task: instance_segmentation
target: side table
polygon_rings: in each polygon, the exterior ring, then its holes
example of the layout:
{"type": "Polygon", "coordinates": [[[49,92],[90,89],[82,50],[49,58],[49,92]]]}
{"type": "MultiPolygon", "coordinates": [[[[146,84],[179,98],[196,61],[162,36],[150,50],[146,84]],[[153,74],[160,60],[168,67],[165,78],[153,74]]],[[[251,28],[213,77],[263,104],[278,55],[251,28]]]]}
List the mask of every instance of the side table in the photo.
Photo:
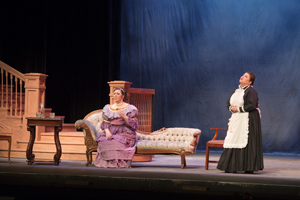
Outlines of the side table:
{"type": "Polygon", "coordinates": [[[64,118],[44,118],[28,117],[27,120],[27,130],[30,131],[30,137],[29,142],[27,148],[26,154],[28,165],[32,165],[32,164],[35,160],[34,161],[35,156],[32,152],[33,146],[35,141],[36,133],[36,126],[50,126],[54,127],[54,139],[56,147],[56,153],[54,156],[54,163],[55,165],[59,165],[62,152],[61,146],[59,138],[59,133],[62,129],[63,123],[64,118]]]}

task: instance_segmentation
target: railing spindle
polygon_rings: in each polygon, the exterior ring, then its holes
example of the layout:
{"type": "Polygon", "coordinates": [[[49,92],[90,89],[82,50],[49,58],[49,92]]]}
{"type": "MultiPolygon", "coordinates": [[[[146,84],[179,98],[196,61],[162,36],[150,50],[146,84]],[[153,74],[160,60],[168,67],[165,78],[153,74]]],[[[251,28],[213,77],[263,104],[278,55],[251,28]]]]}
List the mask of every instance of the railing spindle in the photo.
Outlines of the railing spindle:
{"type": "Polygon", "coordinates": [[[18,85],[18,78],[16,77],[14,77],[15,81],[15,102],[14,109],[15,107],[14,112],[14,116],[17,116],[18,104],[18,97],[17,99],[18,91],[17,93],[18,85]]]}
{"type": "Polygon", "coordinates": [[[12,86],[13,82],[13,77],[11,73],[10,76],[10,116],[14,115],[11,113],[13,113],[12,109],[13,111],[13,100],[12,102],[13,90],[12,86]]]}
{"type": "Polygon", "coordinates": [[[8,108],[9,107],[8,102],[9,97],[8,90],[8,73],[6,70],[6,99],[5,108],[8,108]]]}
{"type": "Polygon", "coordinates": [[[19,105],[20,109],[20,113],[19,111],[20,115],[21,116],[22,116],[23,104],[23,96],[22,91],[23,93],[22,88],[23,81],[20,79],[19,80],[20,92],[19,91],[20,99],[20,107],[19,105]]]}
{"type": "Polygon", "coordinates": [[[3,70],[1,67],[1,107],[5,107],[3,106],[4,102],[4,91],[3,80],[4,78],[3,74],[3,70]]]}

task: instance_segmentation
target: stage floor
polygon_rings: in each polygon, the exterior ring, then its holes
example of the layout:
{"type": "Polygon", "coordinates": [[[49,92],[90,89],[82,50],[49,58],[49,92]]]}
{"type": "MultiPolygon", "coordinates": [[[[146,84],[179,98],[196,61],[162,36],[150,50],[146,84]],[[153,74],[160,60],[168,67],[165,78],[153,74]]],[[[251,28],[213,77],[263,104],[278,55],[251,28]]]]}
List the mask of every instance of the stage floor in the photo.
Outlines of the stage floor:
{"type": "MultiPolygon", "coordinates": [[[[244,174],[243,172],[233,173],[226,173],[216,169],[216,163],[209,163],[209,170],[205,170],[205,152],[196,152],[198,153],[186,157],[187,167],[183,169],[180,168],[180,155],[155,155],[152,162],[134,162],[131,169],[106,169],[93,166],[85,167],[85,161],[64,161],[63,159],[58,167],[48,162],[37,162],[30,166],[26,164],[26,159],[11,158],[11,164],[8,164],[7,158],[0,158],[0,182],[1,186],[0,199],[63,199],[67,198],[78,199],[83,199],[84,197],[112,199],[140,199],[144,200],[151,199],[175,199],[190,198],[215,199],[300,199],[300,155],[264,155],[264,163],[265,169],[251,174],[244,174]]],[[[210,155],[211,160],[213,159],[218,160],[220,153],[216,152],[210,155]]]]}

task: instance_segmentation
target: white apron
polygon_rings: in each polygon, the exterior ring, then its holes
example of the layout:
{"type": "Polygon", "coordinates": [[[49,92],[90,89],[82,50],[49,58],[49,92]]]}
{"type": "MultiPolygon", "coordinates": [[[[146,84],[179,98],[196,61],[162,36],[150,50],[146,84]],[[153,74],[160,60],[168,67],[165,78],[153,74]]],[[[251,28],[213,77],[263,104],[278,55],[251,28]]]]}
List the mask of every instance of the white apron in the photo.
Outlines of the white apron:
{"type": "MultiPolygon", "coordinates": [[[[241,113],[239,112],[235,112],[237,113],[232,113],[231,118],[229,119],[227,135],[226,135],[223,147],[226,148],[245,148],[248,143],[249,123],[249,112],[245,112],[241,113]]],[[[243,107],[244,105],[244,101],[243,97],[245,92],[245,90],[241,88],[238,88],[231,97],[230,100],[230,105],[236,105],[239,107],[243,107]]]]}

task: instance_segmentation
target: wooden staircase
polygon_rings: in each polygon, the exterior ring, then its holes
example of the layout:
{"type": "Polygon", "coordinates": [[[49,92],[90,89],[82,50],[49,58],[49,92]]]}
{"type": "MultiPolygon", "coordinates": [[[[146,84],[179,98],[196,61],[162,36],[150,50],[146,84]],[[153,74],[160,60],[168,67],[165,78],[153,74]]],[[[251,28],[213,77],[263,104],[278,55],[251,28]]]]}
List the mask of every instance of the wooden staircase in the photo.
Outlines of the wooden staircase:
{"type": "MultiPolygon", "coordinates": [[[[11,158],[26,158],[26,151],[29,140],[29,133],[27,130],[26,117],[33,117],[37,111],[40,103],[44,104],[45,90],[45,80],[47,75],[36,73],[23,74],[0,60],[0,135],[8,135],[12,137],[11,158]]],[[[86,160],[84,137],[82,132],[78,132],[73,124],[64,124],[62,130],[59,135],[62,148],[62,153],[61,160],[86,160]]],[[[45,131],[41,133],[37,133],[35,142],[33,147],[33,151],[36,159],[47,160],[53,160],[56,150],[54,139],[54,131],[53,127],[47,127],[40,129],[45,131]]],[[[8,141],[0,141],[0,157],[7,157],[8,153],[8,141]]],[[[45,108],[46,112],[50,113],[52,109],[50,108],[45,108]]]]}

